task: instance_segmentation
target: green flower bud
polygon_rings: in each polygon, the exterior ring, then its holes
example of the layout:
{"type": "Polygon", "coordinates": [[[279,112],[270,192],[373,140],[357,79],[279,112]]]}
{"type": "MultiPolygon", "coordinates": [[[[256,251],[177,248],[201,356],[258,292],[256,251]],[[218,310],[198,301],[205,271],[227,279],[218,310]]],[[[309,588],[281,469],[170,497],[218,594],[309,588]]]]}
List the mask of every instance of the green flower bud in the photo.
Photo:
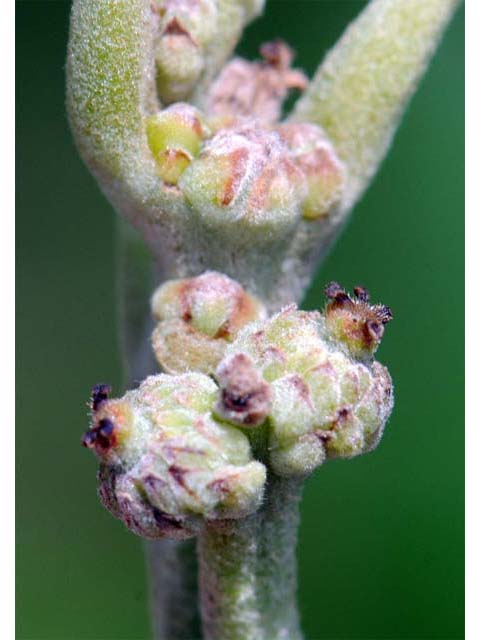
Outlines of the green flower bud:
{"type": "Polygon", "coordinates": [[[216,74],[235,46],[245,24],[261,12],[264,4],[264,0],[164,0],[156,10],[160,17],[159,34],[155,49],[155,58],[157,70],[157,89],[161,101],[166,104],[189,99],[198,85],[212,78],[216,74]]]}
{"type": "Polygon", "coordinates": [[[250,423],[258,424],[268,418],[269,430],[268,445],[270,465],[278,475],[302,475],[310,472],[329,458],[340,457],[349,458],[371,450],[378,443],[393,406],[392,385],[388,371],[380,364],[364,358],[346,348],[342,337],[338,339],[331,332],[326,318],[319,313],[298,311],[295,306],[290,306],[265,321],[250,324],[241,331],[235,341],[227,349],[225,358],[219,366],[216,376],[220,386],[216,408],[217,413],[231,422],[240,424],[228,403],[231,395],[243,411],[258,397],[264,398],[262,418],[250,423]],[[239,393],[238,378],[245,379],[244,394],[239,393]],[[248,368],[250,372],[247,377],[244,371],[248,368]],[[235,364],[240,370],[235,374],[235,364]]]}
{"type": "Polygon", "coordinates": [[[134,532],[148,538],[168,537],[183,538],[195,535],[206,521],[244,517],[257,509],[262,498],[266,472],[262,464],[252,460],[248,439],[236,428],[215,421],[209,412],[217,393],[217,387],[211,379],[201,374],[188,374],[177,376],[161,375],[148,377],[137,390],[129,391],[121,400],[109,400],[106,385],[95,386],[92,398],[92,425],[82,441],[97,454],[101,461],[99,494],[105,506],[134,532]]]}
{"type": "Polygon", "coordinates": [[[204,145],[200,154],[189,166],[180,179],[179,185],[195,213],[207,227],[217,230],[228,229],[230,234],[261,233],[286,234],[295,224],[300,215],[300,203],[304,196],[304,186],[302,182],[302,175],[288,156],[287,150],[277,133],[248,124],[244,124],[220,130],[204,145]]]}
{"type": "Polygon", "coordinates": [[[207,272],[195,278],[169,281],[157,289],[152,298],[152,312],[158,323],[152,337],[153,348],[160,364],[168,373],[182,373],[190,370],[205,373],[212,373],[222,358],[227,346],[235,337],[240,329],[248,323],[265,317],[265,309],[257,299],[247,294],[240,285],[226,276],[215,272],[207,272]]]}
{"type": "Polygon", "coordinates": [[[159,10],[161,16],[160,35],[156,45],[155,54],[157,69],[157,89],[163,103],[170,103],[186,99],[205,67],[205,48],[216,34],[218,17],[217,4],[214,0],[167,0],[159,10]]]}
{"type": "Polygon", "coordinates": [[[188,104],[178,103],[148,118],[146,126],[147,136],[150,149],[156,161],[158,173],[162,180],[169,184],[176,184],[181,176],[192,160],[199,152],[202,141],[209,133],[204,123],[202,116],[198,110],[188,104]]]}
{"type": "Polygon", "coordinates": [[[292,158],[305,177],[308,187],[306,196],[302,204],[303,217],[310,220],[316,220],[332,213],[335,207],[340,203],[345,184],[346,174],[345,166],[339,159],[334,149],[321,128],[311,124],[302,124],[289,123],[278,126],[278,132],[289,147],[292,158]]]}

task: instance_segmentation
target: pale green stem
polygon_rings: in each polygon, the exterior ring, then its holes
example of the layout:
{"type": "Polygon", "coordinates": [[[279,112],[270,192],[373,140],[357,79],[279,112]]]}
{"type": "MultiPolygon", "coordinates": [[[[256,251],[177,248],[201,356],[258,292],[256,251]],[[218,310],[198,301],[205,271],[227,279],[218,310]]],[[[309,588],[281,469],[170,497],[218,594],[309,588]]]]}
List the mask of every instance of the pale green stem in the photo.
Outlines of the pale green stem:
{"type": "Polygon", "coordinates": [[[208,526],[199,538],[198,546],[200,569],[200,595],[204,640],[298,640],[302,639],[296,601],[297,579],[296,548],[299,519],[299,504],[302,481],[283,479],[269,474],[264,504],[258,513],[245,519],[208,526]]]}
{"type": "Polygon", "coordinates": [[[178,541],[165,539],[146,543],[146,557],[148,565],[150,592],[150,603],[153,631],[155,640],[196,640],[201,638],[199,615],[197,604],[198,595],[197,580],[197,567],[196,546],[194,540],[178,541]]]}
{"type": "Polygon", "coordinates": [[[259,607],[257,565],[259,542],[259,531],[257,515],[226,523],[224,533],[219,528],[219,524],[206,527],[198,542],[198,549],[200,568],[200,594],[204,639],[209,640],[259,640],[264,637],[262,625],[262,616],[259,607]]]}
{"type": "Polygon", "coordinates": [[[67,109],[72,130],[79,150],[87,165],[108,195],[121,189],[125,198],[146,200],[146,195],[158,191],[159,181],[147,142],[145,131],[145,117],[159,108],[156,92],[153,50],[158,20],[149,0],[73,0],[66,69],[67,75],[67,109]]]}

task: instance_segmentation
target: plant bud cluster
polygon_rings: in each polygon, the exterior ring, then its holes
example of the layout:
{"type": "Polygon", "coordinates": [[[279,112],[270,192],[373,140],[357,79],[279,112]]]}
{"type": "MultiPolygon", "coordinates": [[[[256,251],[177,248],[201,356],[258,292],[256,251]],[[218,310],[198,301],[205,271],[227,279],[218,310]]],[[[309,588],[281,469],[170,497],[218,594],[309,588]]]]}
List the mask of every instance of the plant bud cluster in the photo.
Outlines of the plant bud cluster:
{"type": "Polygon", "coordinates": [[[162,366],[171,373],[148,377],[138,389],[127,392],[123,398],[110,401],[108,385],[94,386],[91,402],[92,422],[82,442],[101,459],[99,495],[107,508],[137,534],[152,538],[167,536],[179,538],[195,535],[205,524],[251,515],[261,503],[268,470],[284,477],[306,476],[328,458],[349,458],[372,450],[380,439],[393,405],[392,383],[386,368],[372,359],[392,312],[385,306],[369,304],[369,293],[362,287],[355,287],[353,299],[335,282],[326,287],[327,304],[324,313],[300,311],[293,304],[268,318],[261,304],[227,276],[209,271],[200,277],[167,282],[154,293],[151,306],[158,323],[153,336],[154,349],[162,366]]]}
{"type": "MultiPolygon", "coordinates": [[[[348,296],[342,313],[329,301],[324,314],[300,311],[293,305],[266,320],[248,325],[228,348],[216,374],[221,390],[216,407],[217,414],[231,423],[246,427],[267,422],[269,462],[274,471],[280,475],[300,475],[309,473],[327,458],[343,457],[349,458],[371,450],[378,443],[393,406],[392,383],[387,369],[371,358],[383,334],[383,324],[392,318],[389,308],[368,305],[368,292],[357,286],[356,291],[361,298],[355,301],[348,296]],[[371,327],[371,322],[377,322],[381,329],[371,327]]],[[[325,289],[329,297],[332,293],[335,282],[325,289]]]]}
{"type": "Polygon", "coordinates": [[[193,373],[180,376],[158,375],[147,378],[138,389],[128,392],[122,399],[109,400],[104,392],[99,401],[98,390],[101,385],[94,388],[92,398],[92,424],[83,441],[85,445],[93,450],[101,461],[99,494],[104,505],[130,529],[143,537],[152,538],[164,537],[185,538],[196,534],[206,521],[244,517],[257,509],[261,502],[266,474],[264,465],[253,460],[247,437],[237,429],[213,419],[210,410],[218,391],[214,382],[203,374],[193,373]]]}
{"type": "MultiPolygon", "coordinates": [[[[334,216],[338,213],[346,180],[346,170],[320,126],[307,123],[279,122],[282,104],[289,88],[306,88],[307,79],[300,71],[289,68],[294,54],[283,42],[275,41],[262,45],[263,62],[248,62],[237,57],[227,65],[214,83],[206,100],[204,112],[186,103],[177,101],[147,120],[146,130],[149,147],[156,162],[158,174],[167,188],[174,187],[183,195],[193,220],[222,237],[229,238],[234,234],[248,242],[251,234],[287,238],[301,219],[312,221],[334,216]]],[[[186,35],[178,35],[178,25],[172,37],[185,39],[186,35]]]]}

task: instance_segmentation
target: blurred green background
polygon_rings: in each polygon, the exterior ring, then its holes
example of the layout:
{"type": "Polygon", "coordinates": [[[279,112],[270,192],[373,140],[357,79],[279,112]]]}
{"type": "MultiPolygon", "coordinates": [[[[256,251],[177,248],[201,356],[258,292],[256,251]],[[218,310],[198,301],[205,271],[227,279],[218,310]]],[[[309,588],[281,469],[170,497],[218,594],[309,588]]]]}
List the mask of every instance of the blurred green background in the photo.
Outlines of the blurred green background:
{"type": "MultiPolygon", "coordinates": [[[[396,409],[377,452],[350,462],[329,462],[306,483],[299,551],[301,613],[307,639],[463,638],[463,107],[464,84],[463,65],[464,9],[456,16],[399,131],[392,151],[319,274],[305,302],[308,309],[323,305],[322,286],[333,278],[350,287],[359,282],[369,286],[374,299],[390,305],[395,313],[378,357],[389,366],[396,385],[396,409]]],[[[95,461],[78,443],[87,422],[87,400],[92,383],[109,380],[120,394],[122,380],[116,333],[114,286],[114,213],[76,154],[67,125],[64,106],[64,66],[70,2],[17,2],[17,258],[18,365],[17,390],[17,626],[20,639],[141,639],[149,637],[142,543],[105,512],[96,498],[95,461]]],[[[298,64],[310,72],[365,3],[346,1],[275,1],[270,1],[264,16],[249,28],[239,51],[253,57],[261,41],[280,35],[296,47],[298,64]]]]}

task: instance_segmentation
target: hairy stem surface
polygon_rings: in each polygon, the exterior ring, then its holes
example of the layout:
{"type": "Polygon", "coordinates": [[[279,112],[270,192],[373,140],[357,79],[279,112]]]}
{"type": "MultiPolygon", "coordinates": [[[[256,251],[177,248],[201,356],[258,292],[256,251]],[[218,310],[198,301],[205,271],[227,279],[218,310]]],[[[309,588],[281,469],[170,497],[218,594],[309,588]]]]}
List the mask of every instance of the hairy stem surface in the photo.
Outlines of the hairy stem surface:
{"type": "Polygon", "coordinates": [[[193,540],[179,541],[165,539],[146,543],[146,556],[148,567],[150,583],[150,604],[154,636],[155,640],[195,640],[201,637],[198,610],[196,605],[197,595],[197,564],[195,544],[193,540]]]}
{"type": "Polygon", "coordinates": [[[296,558],[296,547],[299,518],[299,504],[302,482],[298,480],[283,479],[271,474],[268,480],[264,504],[259,512],[243,520],[226,522],[224,527],[208,526],[200,537],[198,545],[200,568],[200,594],[204,639],[211,640],[301,640],[301,635],[296,600],[297,575],[296,558]]]}

